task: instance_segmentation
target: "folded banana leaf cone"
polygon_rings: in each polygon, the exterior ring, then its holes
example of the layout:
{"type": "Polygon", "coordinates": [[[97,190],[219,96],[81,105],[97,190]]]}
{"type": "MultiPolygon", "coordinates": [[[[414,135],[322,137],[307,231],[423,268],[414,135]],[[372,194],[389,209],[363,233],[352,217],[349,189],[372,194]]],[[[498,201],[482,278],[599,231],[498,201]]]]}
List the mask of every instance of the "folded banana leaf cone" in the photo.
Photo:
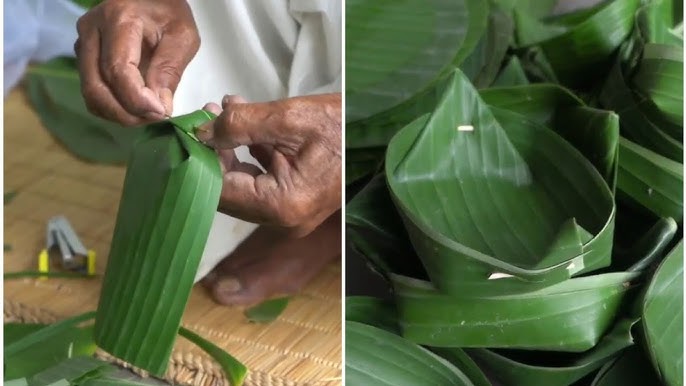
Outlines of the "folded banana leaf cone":
{"type": "MultiPolygon", "coordinates": [[[[410,342],[422,344],[450,361],[464,351],[475,359],[483,368],[490,369],[502,384],[544,384],[552,386],[567,386],[588,375],[619,355],[626,348],[635,344],[635,335],[642,312],[631,307],[637,297],[637,285],[645,282],[645,276],[672,243],[677,230],[677,223],[671,218],[660,219],[627,250],[614,256],[613,265],[609,268],[529,293],[491,297],[467,293],[458,296],[442,294],[429,282],[409,277],[423,277],[409,253],[406,244],[399,241],[404,234],[393,227],[399,220],[393,212],[384,213],[382,202],[388,202],[388,192],[382,178],[376,178],[350,202],[346,220],[349,226],[366,230],[365,237],[387,242],[365,243],[358,237],[352,238],[353,248],[367,257],[374,267],[390,281],[395,293],[395,301],[391,303],[372,298],[349,298],[346,302],[346,319],[373,325],[401,335],[410,342]],[[496,347],[509,347],[505,351],[496,347]]],[[[464,362],[454,364],[464,371],[464,362]]]]}
{"type": "Polygon", "coordinates": [[[389,275],[394,290],[398,314],[398,322],[404,337],[413,342],[435,347],[488,348],[507,348],[564,352],[584,352],[594,347],[618,320],[628,319],[633,327],[638,319],[639,312],[628,310],[630,303],[635,302],[637,285],[645,281],[645,276],[651,265],[655,263],[670,245],[677,231],[677,224],[672,218],[665,218],[657,221],[634,245],[624,258],[605,271],[571,279],[545,288],[524,293],[495,296],[487,296],[477,293],[465,293],[458,295],[448,295],[440,292],[429,282],[395,274],[389,275]]]}
{"type": "Polygon", "coordinates": [[[657,216],[670,216],[681,222],[683,215],[683,28],[673,23],[673,1],[659,0],[646,3],[638,11],[635,18],[635,27],[631,38],[625,42],[600,93],[600,101],[606,108],[616,110],[620,115],[622,140],[620,148],[618,179],[618,199],[657,216]]]}
{"type": "Polygon", "coordinates": [[[132,153],[129,162],[95,323],[95,340],[99,347],[116,357],[158,376],[165,373],[182,317],[218,203],[222,182],[222,176],[217,155],[209,148],[198,142],[193,133],[195,128],[213,117],[204,110],[148,126],[132,153]]]}
{"type": "Polygon", "coordinates": [[[602,71],[612,60],[612,55],[631,33],[636,11],[641,3],[641,0],[624,0],[622,1],[599,1],[596,6],[561,15],[547,17],[542,19],[525,8],[515,8],[514,15],[516,29],[515,38],[517,47],[521,49],[536,49],[544,58],[554,78],[566,86],[576,88],[587,88],[604,75],[602,71]]]}
{"type": "Polygon", "coordinates": [[[611,189],[595,167],[581,153],[554,131],[520,114],[487,105],[460,70],[455,70],[443,96],[433,113],[422,116],[404,128],[391,140],[386,155],[386,177],[391,195],[402,217],[413,245],[435,286],[446,294],[478,293],[486,296],[522,293],[540,289],[610,264],[615,208],[611,189]]]}

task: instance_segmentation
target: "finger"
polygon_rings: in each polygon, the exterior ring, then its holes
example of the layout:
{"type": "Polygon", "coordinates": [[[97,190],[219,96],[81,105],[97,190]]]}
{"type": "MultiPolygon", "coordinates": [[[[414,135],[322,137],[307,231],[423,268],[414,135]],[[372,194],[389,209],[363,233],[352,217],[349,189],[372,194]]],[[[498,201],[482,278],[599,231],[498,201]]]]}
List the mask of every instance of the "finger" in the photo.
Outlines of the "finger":
{"type": "Polygon", "coordinates": [[[261,224],[288,227],[296,226],[305,215],[301,213],[306,208],[300,207],[294,207],[290,198],[298,195],[298,189],[290,178],[288,172],[289,164],[283,155],[277,152],[272,159],[271,172],[267,174],[251,175],[247,173],[233,172],[227,172],[224,177],[219,209],[224,213],[247,221],[261,224]]]}
{"type": "Polygon", "coordinates": [[[222,149],[216,151],[220,159],[223,173],[232,172],[239,172],[246,173],[250,175],[255,177],[263,173],[260,168],[252,164],[248,163],[241,162],[236,156],[234,149],[222,149]]]}
{"type": "MultiPolygon", "coordinates": [[[[253,145],[248,148],[250,154],[266,169],[268,168],[271,163],[271,159],[273,150],[273,146],[269,145],[253,145]]],[[[241,104],[248,103],[246,99],[241,96],[237,95],[225,95],[222,100],[222,109],[219,110],[219,113],[215,112],[214,111],[215,115],[219,115],[223,109],[230,108],[232,104],[241,104]]]]}
{"type": "Polygon", "coordinates": [[[142,117],[163,119],[165,115],[165,108],[158,96],[152,89],[148,88],[138,67],[140,63],[143,43],[143,26],[141,21],[130,21],[106,26],[101,38],[102,42],[102,55],[100,63],[100,69],[103,77],[121,104],[130,114],[142,117]]]}
{"type": "Polygon", "coordinates": [[[91,113],[109,120],[115,121],[127,126],[139,125],[144,122],[139,118],[133,115],[124,110],[101,77],[99,67],[100,38],[98,30],[91,30],[85,31],[80,28],[80,37],[75,45],[77,56],[77,60],[81,83],[81,89],[87,108],[91,113]]]}
{"type": "Polygon", "coordinates": [[[224,111],[215,119],[199,127],[197,135],[199,139],[210,146],[217,148],[233,148],[243,145],[266,144],[274,145],[280,142],[280,138],[285,138],[286,145],[297,140],[297,136],[289,136],[281,130],[277,129],[283,121],[282,112],[278,107],[278,102],[269,102],[265,103],[224,103],[224,111]]]}
{"type": "MultiPolygon", "coordinates": [[[[245,103],[245,99],[239,96],[225,95],[222,101],[222,107],[220,107],[216,104],[211,102],[206,104],[202,109],[209,111],[218,116],[222,113],[224,107],[228,105],[233,99],[237,103],[245,103]]],[[[203,142],[207,144],[207,142],[212,136],[212,129],[213,125],[209,124],[204,124],[196,129],[195,135],[203,142]]]]}
{"type": "Polygon", "coordinates": [[[165,109],[167,115],[171,115],[173,104],[173,94],[176,90],[180,81],[182,75],[188,65],[197,52],[199,47],[200,42],[197,32],[194,28],[180,27],[175,30],[165,32],[153,53],[146,75],[146,83],[160,99],[165,109]]]}
{"type": "Polygon", "coordinates": [[[213,113],[214,115],[218,115],[222,113],[221,112],[222,110],[220,106],[215,103],[210,103],[212,102],[208,103],[203,107],[203,110],[213,113]]]}
{"type": "Polygon", "coordinates": [[[249,103],[246,99],[239,95],[225,95],[222,100],[222,109],[228,108],[230,105],[235,104],[240,104],[249,103]]]}
{"type": "Polygon", "coordinates": [[[269,169],[271,164],[272,157],[274,150],[273,146],[269,145],[253,145],[249,147],[249,152],[265,169],[269,169]]]}

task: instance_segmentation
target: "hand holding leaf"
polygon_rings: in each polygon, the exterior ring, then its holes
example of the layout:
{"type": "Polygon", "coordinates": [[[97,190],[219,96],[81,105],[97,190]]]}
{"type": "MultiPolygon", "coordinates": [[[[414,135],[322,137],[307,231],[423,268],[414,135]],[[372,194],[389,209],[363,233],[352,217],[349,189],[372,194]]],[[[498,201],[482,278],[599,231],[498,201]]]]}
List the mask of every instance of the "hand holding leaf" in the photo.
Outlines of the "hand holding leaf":
{"type": "Polygon", "coordinates": [[[77,26],[79,37],[75,45],[77,55],[83,95],[89,110],[96,115],[129,126],[160,120],[172,114],[172,98],[184,70],[199,48],[200,39],[189,5],[183,0],[164,1],[118,0],[107,0],[92,9],[79,19],[77,26]]]}
{"type": "MultiPolygon", "coordinates": [[[[223,188],[219,208],[225,213],[250,221],[287,228],[297,236],[307,235],[341,206],[341,94],[325,94],[293,98],[263,103],[246,103],[242,98],[235,96],[226,96],[222,103],[223,110],[215,120],[200,127],[196,133],[199,139],[218,150],[223,161],[224,171],[223,188]],[[242,145],[248,146],[252,155],[261,163],[267,173],[236,161],[230,150],[242,145]]],[[[218,111],[218,106],[209,104],[206,108],[218,111]]]]}

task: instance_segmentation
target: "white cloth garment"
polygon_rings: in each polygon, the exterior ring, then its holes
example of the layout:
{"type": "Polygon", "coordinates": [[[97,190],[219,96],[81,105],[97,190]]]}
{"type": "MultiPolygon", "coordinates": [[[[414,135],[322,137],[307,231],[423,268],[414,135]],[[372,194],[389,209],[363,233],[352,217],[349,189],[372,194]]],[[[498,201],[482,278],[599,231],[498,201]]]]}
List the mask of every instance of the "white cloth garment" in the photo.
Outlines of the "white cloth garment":
{"type": "MultiPolygon", "coordinates": [[[[294,96],[341,91],[342,27],[342,5],[340,0],[189,0],[200,34],[202,43],[199,51],[185,72],[174,98],[174,115],[181,115],[198,109],[208,102],[220,103],[225,94],[239,95],[252,102],[268,101],[294,96]]],[[[217,212],[196,278],[202,278],[256,229],[256,225],[217,212]]],[[[246,148],[239,148],[236,153],[241,161],[258,164],[249,154],[246,148]]]]}
{"type": "Polygon", "coordinates": [[[30,61],[46,61],[58,56],[74,56],[73,45],[77,37],[77,32],[75,26],[77,20],[85,10],[69,0],[4,0],[3,28],[4,96],[18,83],[30,61]]]}

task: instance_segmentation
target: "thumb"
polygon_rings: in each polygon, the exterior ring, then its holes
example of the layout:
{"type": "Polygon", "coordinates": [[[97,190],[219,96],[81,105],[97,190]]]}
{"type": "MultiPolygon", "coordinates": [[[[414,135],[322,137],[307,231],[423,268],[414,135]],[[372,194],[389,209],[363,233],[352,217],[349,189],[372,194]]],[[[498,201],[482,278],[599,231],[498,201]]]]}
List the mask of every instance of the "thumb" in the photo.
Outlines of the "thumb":
{"type": "Polygon", "coordinates": [[[173,95],[177,88],[183,73],[198,49],[199,45],[199,41],[191,36],[180,36],[177,34],[165,34],[155,49],[152,55],[146,76],[146,84],[157,94],[165,108],[166,115],[171,116],[173,105],[173,95]]]}

